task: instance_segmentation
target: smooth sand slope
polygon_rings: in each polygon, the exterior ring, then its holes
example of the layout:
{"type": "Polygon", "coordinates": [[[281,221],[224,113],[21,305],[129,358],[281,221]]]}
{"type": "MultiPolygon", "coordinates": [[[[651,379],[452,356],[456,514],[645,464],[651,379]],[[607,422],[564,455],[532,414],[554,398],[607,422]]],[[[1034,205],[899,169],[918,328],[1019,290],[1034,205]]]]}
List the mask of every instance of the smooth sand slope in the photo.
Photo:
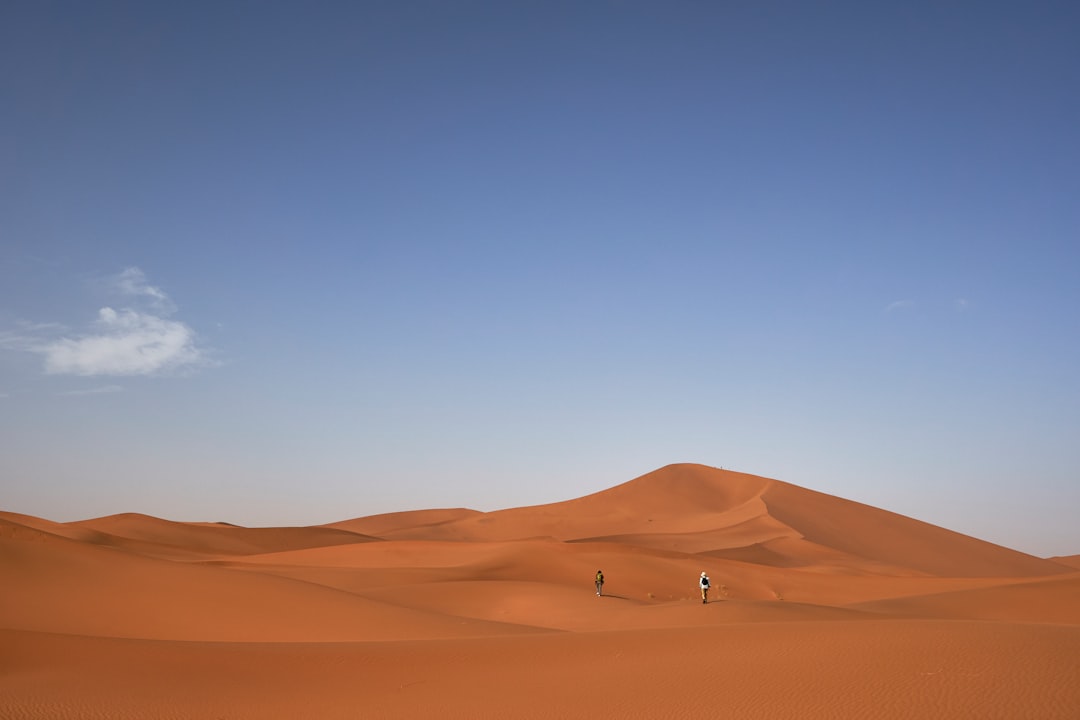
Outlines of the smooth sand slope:
{"type": "Polygon", "coordinates": [[[1080,718],[1080,566],[1075,557],[1036,558],[892,513],[765,478],[694,465],[672,465],[602,492],[559,503],[485,513],[464,509],[433,509],[364,517],[309,528],[245,528],[219,523],[181,523],[131,513],[66,524],[0,512],[0,718],[321,718],[436,717],[805,718],[1080,718]],[[710,604],[701,604],[696,583],[702,569],[714,580],[710,604]],[[604,597],[595,596],[591,579],[599,567],[607,578],[604,597]]]}

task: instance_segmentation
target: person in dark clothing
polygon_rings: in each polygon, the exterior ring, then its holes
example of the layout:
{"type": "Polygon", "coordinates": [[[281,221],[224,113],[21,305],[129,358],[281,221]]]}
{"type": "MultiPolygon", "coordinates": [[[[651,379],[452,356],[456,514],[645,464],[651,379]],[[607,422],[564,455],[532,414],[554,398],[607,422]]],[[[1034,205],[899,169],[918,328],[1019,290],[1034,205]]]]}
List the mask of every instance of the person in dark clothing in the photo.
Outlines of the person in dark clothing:
{"type": "Polygon", "coordinates": [[[604,576],[601,570],[598,570],[595,577],[596,595],[601,597],[604,581],[604,576]]]}

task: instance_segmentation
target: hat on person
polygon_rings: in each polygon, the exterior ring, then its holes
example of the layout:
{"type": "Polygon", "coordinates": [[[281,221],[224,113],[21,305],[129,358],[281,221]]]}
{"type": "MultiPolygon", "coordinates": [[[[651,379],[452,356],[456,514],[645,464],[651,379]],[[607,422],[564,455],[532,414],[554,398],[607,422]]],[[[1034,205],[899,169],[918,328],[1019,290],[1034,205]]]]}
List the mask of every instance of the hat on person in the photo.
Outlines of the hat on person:
{"type": "Polygon", "coordinates": [[[704,577],[706,576],[706,572],[704,571],[702,571],[701,576],[704,577]]]}

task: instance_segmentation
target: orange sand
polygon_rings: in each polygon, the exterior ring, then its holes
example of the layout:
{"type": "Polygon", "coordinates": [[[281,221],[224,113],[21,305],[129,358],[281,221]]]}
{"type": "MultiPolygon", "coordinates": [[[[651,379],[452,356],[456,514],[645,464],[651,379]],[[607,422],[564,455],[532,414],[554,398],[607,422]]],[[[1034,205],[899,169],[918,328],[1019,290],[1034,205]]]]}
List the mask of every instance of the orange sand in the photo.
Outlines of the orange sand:
{"type": "Polygon", "coordinates": [[[427,716],[446,718],[1070,718],[1080,717],[1080,564],[1075,557],[1041,559],[870,507],[772,480],[695,465],[672,465],[600,493],[566,502],[487,513],[458,509],[394,513],[305,528],[245,528],[217,523],[180,523],[130,513],[69,524],[0,512],[0,718],[393,718],[427,716]],[[695,584],[702,569],[712,577],[711,603],[702,605],[695,584]],[[607,579],[604,598],[594,595],[592,577],[602,567],[607,579]]]}

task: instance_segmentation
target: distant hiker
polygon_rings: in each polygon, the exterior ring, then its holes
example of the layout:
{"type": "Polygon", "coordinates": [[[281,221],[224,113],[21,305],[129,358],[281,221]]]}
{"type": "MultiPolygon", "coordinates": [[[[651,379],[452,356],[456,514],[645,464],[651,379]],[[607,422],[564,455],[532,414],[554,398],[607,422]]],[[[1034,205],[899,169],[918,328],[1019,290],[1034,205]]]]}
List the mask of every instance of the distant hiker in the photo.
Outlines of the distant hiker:
{"type": "Polygon", "coordinates": [[[703,604],[707,603],[707,597],[710,586],[710,582],[706,572],[702,571],[699,582],[703,604]]]}
{"type": "Polygon", "coordinates": [[[602,593],[602,589],[604,582],[604,577],[602,571],[598,570],[595,577],[596,595],[601,597],[602,593]]]}

